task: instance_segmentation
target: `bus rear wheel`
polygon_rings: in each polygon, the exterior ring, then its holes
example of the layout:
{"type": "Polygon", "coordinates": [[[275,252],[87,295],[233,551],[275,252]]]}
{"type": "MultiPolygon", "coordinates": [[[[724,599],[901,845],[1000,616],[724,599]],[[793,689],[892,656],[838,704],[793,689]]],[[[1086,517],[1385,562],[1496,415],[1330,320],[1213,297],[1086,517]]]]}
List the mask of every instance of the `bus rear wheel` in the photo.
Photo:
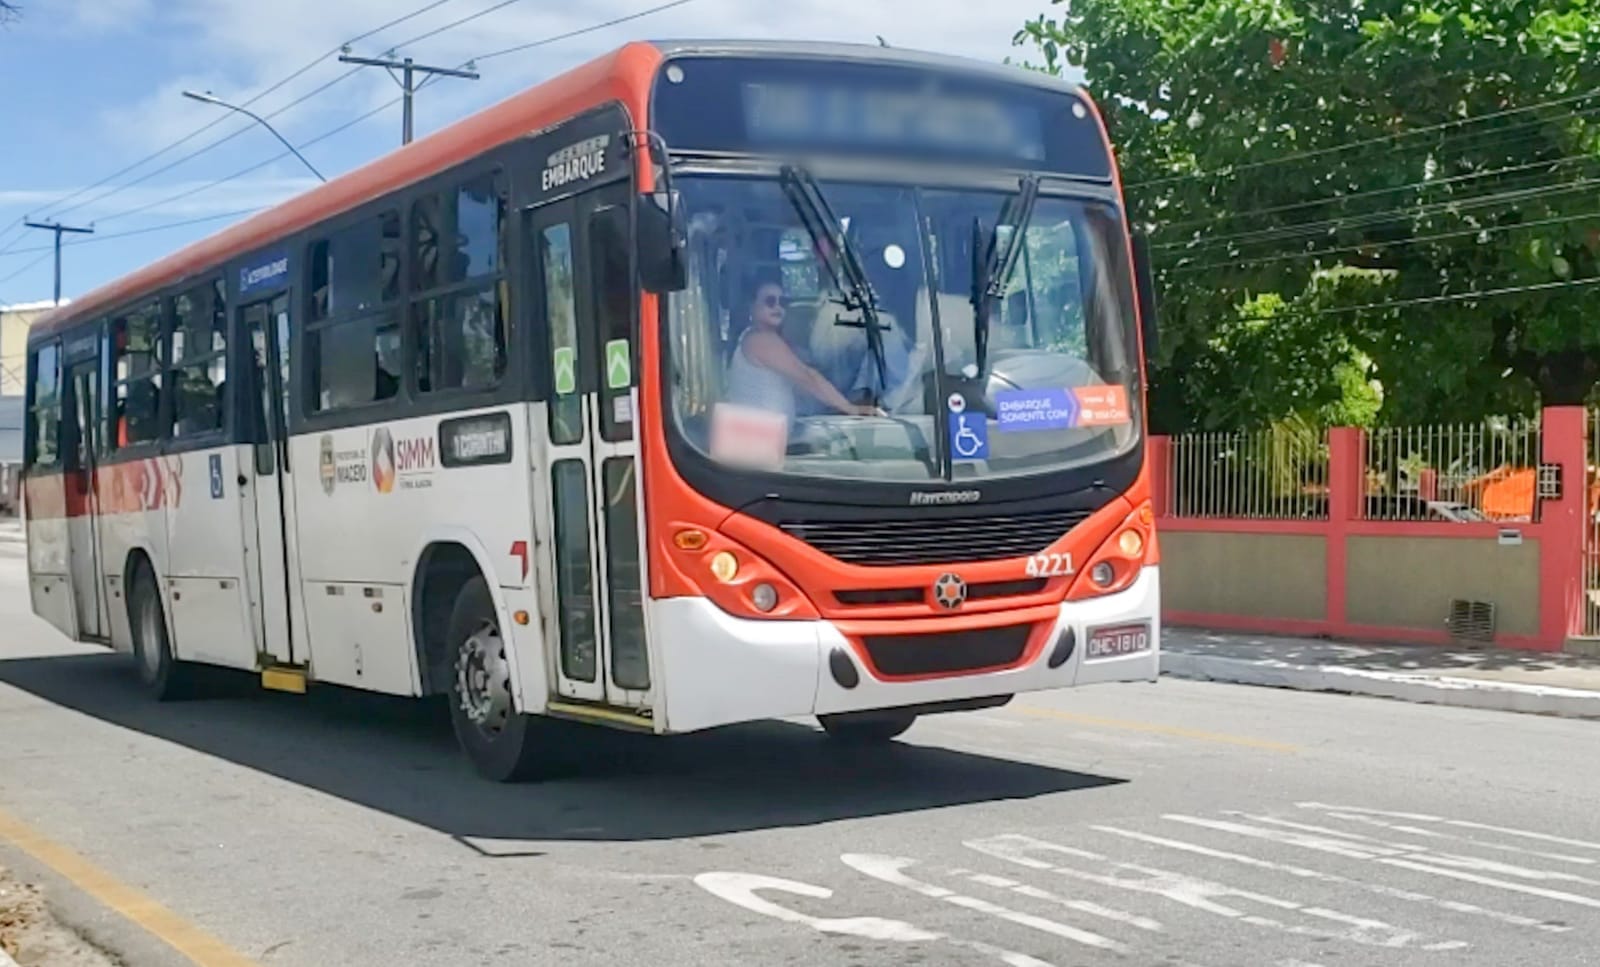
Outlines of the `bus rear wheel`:
{"type": "Polygon", "coordinates": [[[448,624],[448,639],[454,651],[450,701],[453,730],[464,752],[481,775],[496,782],[515,782],[558,775],[570,764],[563,757],[571,748],[571,740],[551,734],[558,723],[517,712],[513,701],[509,660],[493,602],[483,577],[472,578],[459,591],[448,624]]]}
{"type": "Polygon", "coordinates": [[[819,722],[830,738],[852,744],[865,745],[886,743],[907,731],[916,720],[917,716],[914,712],[889,710],[881,711],[819,715],[819,722]]]}
{"type": "Polygon", "coordinates": [[[169,701],[191,697],[194,693],[193,669],[173,657],[162,603],[154,575],[149,566],[140,564],[134,572],[129,600],[129,614],[136,665],[141,684],[158,701],[169,701]]]}

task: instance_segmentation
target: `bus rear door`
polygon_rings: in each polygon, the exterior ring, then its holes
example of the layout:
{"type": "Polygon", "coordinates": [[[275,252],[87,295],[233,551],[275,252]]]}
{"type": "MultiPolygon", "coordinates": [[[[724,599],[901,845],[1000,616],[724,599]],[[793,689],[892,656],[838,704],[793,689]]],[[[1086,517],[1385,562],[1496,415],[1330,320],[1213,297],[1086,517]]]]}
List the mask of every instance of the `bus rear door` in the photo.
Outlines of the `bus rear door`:
{"type": "Polygon", "coordinates": [[[558,642],[555,699],[577,699],[637,710],[650,708],[652,692],[643,603],[644,573],[634,409],[637,405],[637,338],[628,244],[628,194],[623,184],[535,208],[527,223],[550,337],[550,351],[540,356],[549,397],[543,480],[535,488],[540,514],[552,524],[541,566],[552,579],[542,582],[553,589],[553,626],[547,626],[547,639],[558,642]]]}

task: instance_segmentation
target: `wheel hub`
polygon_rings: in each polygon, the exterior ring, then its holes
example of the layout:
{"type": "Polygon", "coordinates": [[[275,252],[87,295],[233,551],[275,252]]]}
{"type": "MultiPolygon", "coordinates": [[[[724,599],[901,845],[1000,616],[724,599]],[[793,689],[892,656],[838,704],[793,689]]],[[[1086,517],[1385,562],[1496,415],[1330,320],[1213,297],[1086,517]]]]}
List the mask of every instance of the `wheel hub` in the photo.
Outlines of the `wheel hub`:
{"type": "Polygon", "coordinates": [[[480,630],[466,639],[459,649],[456,669],[458,702],[462,711],[473,724],[486,733],[497,733],[504,727],[511,713],[511,701],[509,667],[505,657],[504,645],[496,627],[486,623],[480,630]]]}

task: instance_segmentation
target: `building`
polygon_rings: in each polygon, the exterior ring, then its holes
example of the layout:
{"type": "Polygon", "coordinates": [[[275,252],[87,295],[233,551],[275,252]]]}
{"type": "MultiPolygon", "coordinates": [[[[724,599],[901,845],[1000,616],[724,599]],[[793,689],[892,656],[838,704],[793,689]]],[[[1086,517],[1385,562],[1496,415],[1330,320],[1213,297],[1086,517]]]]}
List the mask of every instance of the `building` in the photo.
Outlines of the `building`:
{"type": "Polygon", "coordinates": [[[14,512],[17,505],[18,479],[23,453],[24,397],[26,386],[26,348],[29,328],[40,317],[55,306],[47,301],[34,303],[0,306],[0,513],[14,512]]]}

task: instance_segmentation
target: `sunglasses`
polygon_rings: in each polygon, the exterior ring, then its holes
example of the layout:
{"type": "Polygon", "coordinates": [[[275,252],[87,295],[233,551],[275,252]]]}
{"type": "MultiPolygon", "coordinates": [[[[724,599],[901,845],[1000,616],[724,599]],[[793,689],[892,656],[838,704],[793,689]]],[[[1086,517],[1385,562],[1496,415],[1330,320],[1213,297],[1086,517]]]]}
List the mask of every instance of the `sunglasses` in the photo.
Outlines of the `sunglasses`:
{"type": "Polygon", "coordinates": [[[786,300],[781,296],[773,294],[769,294],[759,298],[757,303],[768,308],[779,308],[785,306],[786,300]]]}

